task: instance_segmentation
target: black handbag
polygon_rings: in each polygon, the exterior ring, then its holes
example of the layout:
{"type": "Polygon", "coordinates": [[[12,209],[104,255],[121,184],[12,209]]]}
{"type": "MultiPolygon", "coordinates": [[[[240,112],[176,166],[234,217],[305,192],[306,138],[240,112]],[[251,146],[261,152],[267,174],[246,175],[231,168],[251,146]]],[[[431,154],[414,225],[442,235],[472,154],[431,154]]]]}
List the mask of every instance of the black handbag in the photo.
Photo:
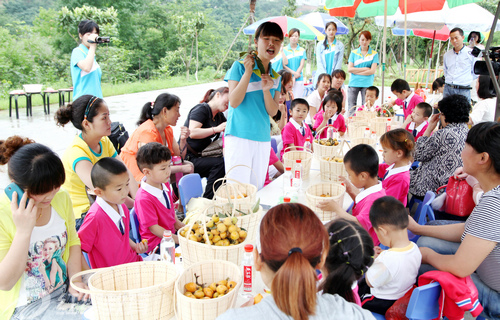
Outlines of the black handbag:
{"type": "Polygon", "coordinates": [[[117,122],[112,122],[111,125],[111,134],[108,136],[111,141],[113,144],[118,154],[120,153],[121,149],[125,144],[129,138],[129,135],[127,131],[121,123],[117,122]]]}

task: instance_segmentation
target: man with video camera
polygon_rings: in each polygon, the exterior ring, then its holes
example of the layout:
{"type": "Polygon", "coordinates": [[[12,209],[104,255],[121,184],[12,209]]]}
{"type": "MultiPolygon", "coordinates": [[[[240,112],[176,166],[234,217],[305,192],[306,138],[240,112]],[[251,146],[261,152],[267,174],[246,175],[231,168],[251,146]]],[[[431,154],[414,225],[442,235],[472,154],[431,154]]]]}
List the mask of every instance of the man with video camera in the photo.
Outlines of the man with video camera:
{"type": "Polygon", "coordinates": [[[72,51],[71,62],[71,72],[73,87],[73,100],[75,100],[79,97],[86,94],[92,95],[101,98],[103,98],[101,87],[101,80],[102,72],[100,67],[95,58],[97,44],[102,43],[109,42],[109,37],[99,37],[99,27],[95,21],[89,20],[82,20],[78,26],[78,31],[81,44],[72,51]]]}
{"type": "Polygon", "coordinates": [[[445,86],[443,94],[443,98],[449,95],[458,94],[465,96],[470,102],[471,98],[471,94],[470,90],[472,89],[470,85],[477,76],[474,72],[474,63],[476,59],[471,53],[472,49],[464,45],[464,33],[462,29],[458,28],[453,28],[450,32],[450,42],[453,46],[453,48],[444,54],[443,60],[444,66],[445,86]]]}

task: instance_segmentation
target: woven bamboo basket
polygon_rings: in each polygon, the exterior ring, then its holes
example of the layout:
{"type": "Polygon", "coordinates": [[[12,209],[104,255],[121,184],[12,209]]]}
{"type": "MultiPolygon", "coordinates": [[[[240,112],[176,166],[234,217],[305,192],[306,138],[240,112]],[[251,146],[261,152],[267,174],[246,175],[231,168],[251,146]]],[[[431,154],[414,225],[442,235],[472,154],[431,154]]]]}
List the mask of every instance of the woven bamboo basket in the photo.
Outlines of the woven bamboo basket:
{"type": "Polygon", "coordinates": [[[354,138],[356,139],[351,139],[351,147],[353,147],[360,144],[367,144],[371,146],[375,149],[376,149],[377,140],[370,138],[354,138]]]}
{"type": "MultiPolygon", "coordinates": [[[[179,236],[178,238],[181,249],[183,260],[183,266],[186,268],[196,263],[209,260],[222,260],[231,262],[237,265],[240,265],[244,252],[244,246],[249,242],[248,231],[247,236],[243,242],[237,245],[227,246],[220,246],[210,245],[207,232],[204,233],[205,243],[198,242],[188,239],[189,234],[188,230],[192,228],[195,221],[201,221],[206,231],[207,230],[206,223],[209,218],[208,212],[213,209],[209,207],[196,219],[192,219],[192,222],[179,230],[178,234],[180,235],[184,230],[186,236],[179,236]]],[[[255,228],[257,228],[258,220],[257,220],[255,228]]]]}
{"type": "Polygon", "coordinates": [[[372,119],[376,117],[377,115],[377,113],[373,111],[365,110],[361,110],[363,111],[356,111],[356,117],[362,117],[368,119],[372,119]]]}
{"type": "Polygon", "coordinates": [[[358,122],[350,122],[348,125],[348,131],[349,137],[351,140],[356,138],[360,138],[364,137],[366,130],[366,128],[370,128],[369,122],[367,121],[362,121],[358,122]]]}
{"type": "Polygon", "coordinates": [[[340,183],[322,183],[310,186],[306,191],[306,195],[307,205],[317,214],[321,221],[329,221],[336,217],[336,213],[332,212],[320,210],[317,206],[320,202],[333,199],[335,201],[341,206],[343,205],[343,201],[346,190],[345,186],[340,183]],[[327,193],[330,197],[321,197],[321,195],[326,195],[327,193]]]}
{"type": "Polygon", "coordinates": [[[243,282],[243,278],[239,267],[232,263],[225,261],[219,261],[214,260],[210,261],[206,261],[194,264],[185,270],[180,276],[175,284],[175,291],[177,296],[176,315],[178,320],[211,320],[215,319],[229,309],[234,307],[237,299],[239,290],[243,282]],[[209,284],[223,280],[229,279],[238,283],[234,289],[223,296],[213,299],[194,299],[185,296],[185,284],[196,281],[195,273],[198,277],[198,283],[209,284]]]}
{"type": "Polygon", "coordinates": [[[74,275],[70,281],[70,285],[77,291],[90,294],[96,320],[112,320],[116,319],[125,320],[169,319],[174,316],[174,284],[179,276],[174,265],[162,262],[145,261],[126,264],[108,268],[87,270],[74,275]],[[73,282],[76,277],[94,272],[88,282],[89,290],[76,287],[73,282]]]}
{"type": "MultiPolygon", "coordinates": [[[[335,146],[330,146],[322,145],[319,143],[321,134],[326,128],[327,130],[327,125],[320,130],[316,133],[315,139],[313,141],[313,154],[316,159],[320,159],[325,156],[332,156],[336,154],[341,145],[340,140],[341,139],[338,140],[339,144],[335,146]]],[[[335,132],[338,132],[336,128],[333,128],[335,132]]]]}
{"type": "Polygon", "coordinates": [[[375,131],[377,138],[379,138],[386,132],[387,126],[387,120],[390,119],[395,122],[394,117],[376,117],[371,119],[370,118],[369,124],[371,131],[375,131]]]}
{"type": "Polygon", "coordinates": [[[251,171],[255,178],[256,176],[252,169],[245,165],[237,165],[226,171],[226,176],[215,181],[213,185],[215,204],[222,206],[229,203],[233,206],[233,208],[245,212],[248,208],[253,206],[256,202],[257,187],[255,185],[248,183],[242,183],[236,180],[227,177],[228,173],[236,167],[245,167],[251,170],[251,171]],[[223,181],[216,191],[215,189],[215,185],[219,181],[223,181]]]}
{"type": "MultiPolygon", "coordinates": [[[[309,149],[308,151],[290,150],[289,151],[289,147],[285,149],[283,156],[283,161],[284,167],[292,167],[292,171],[297,159],[301,159],[302,169],[302,177],[305,179],[309,177],[310,171],[313,155],[309,149]]],[[[302,147],[295,147],[298,148],[304,148],[302,147]]]]}
{"type": "MultiPolygon", "coordinates": [[[[257,212],[253,212],[254,206],[257,204],[243,208],[239,211],[241,211],[249,214],[244,214],[232,208],[230,204],[226,204],[223,208],[223,212],[227,215],[235,216],[238,220],[237,226],[244,229],[247,231],[247,239],[254,240],[256,237],[259,222],[263,213],[263,208],[259,205],[257,212]]],[[[220,212],[218,207],[213,206],[207,210],[207,215],[211,216],[216,213],[220,212]]]]}
{"type": "Polygon", "coordinates": [[[337,152],[337,153],[332,156],[322,157],[320,160],[320,172],[321,180],[326,182],[335,181],[339,181],[339,176],[348,176],[343,162],[344,154],[344,144],[348,144],[343,140],[340,147],[337,152]],[[336,158],[342,161],[340,162],[336,162],[331,159],[336,158]]]}

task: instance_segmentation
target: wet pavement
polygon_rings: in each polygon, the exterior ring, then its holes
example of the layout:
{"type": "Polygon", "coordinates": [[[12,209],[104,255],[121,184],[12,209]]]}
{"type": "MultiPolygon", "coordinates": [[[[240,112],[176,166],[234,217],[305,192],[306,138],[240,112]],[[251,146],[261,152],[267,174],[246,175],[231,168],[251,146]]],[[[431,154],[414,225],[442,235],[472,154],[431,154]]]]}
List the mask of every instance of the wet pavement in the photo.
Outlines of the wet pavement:
{"type": "MultiPolygon", "coordinates": [[[[54,117],[56,111],[58,107],[57,103],[51,104],[51,112],[49,116],[44,114],[43,106],[33,107],[33,117],[26,117],[26,108],[19,109],[20,119],[16,119],[14,109],[13,117],[9,118],[9,110],[0,110],[0,139],[3,140],[12,135],[18,135],[30,138],[51,148],[61,156],[72,141],[74,136],[80,132],[70,122],[64,127],[57,126],[54,117]]],[[[190,109],[197,104],[203,97],[207,90],[228,85],[224,82],[214,82],[210,83],[167,89],[151,91],[107,97],[104,99],[107,103],[110,109],[110,116],[112,121],[119,121],[124,125],[130,136],[135,129],[142,107],[146,102],[154,101],[159,94],[166,92],[177,95],[181,100],[180,110],[181,116],[174,128],[174,135],[177,140],[180,130],[180,126],[183,125],[190,109]]],[[[3,190],[9,182],[7,174],[7,166],[0,166],[0,190],[3,190]]]]}

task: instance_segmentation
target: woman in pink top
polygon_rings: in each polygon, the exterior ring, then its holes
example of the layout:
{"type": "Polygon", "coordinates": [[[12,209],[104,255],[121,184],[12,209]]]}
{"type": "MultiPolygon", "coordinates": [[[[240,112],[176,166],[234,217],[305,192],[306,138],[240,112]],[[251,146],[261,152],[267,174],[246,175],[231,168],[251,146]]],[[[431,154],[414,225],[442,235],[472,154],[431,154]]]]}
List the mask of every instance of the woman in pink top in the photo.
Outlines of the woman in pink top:
{"type": "Polygon", "coordinates": [[[390,131],[382,135],[380,141],[383,151],[383,157],[384,163],[379,165],[379,176],[382,180],[382,186],[388,196],[392,196],[402,202],[406,207],[410,181],[410,175],[409,171],[413,160],[414,139],[411,133],[404,129],[399,128],[390,131]]]}
{"type": "MultiPolygon", "coordinates": [[[[339,132],[340,136],[344,135],[347,129],[345,124],[345,120],[342,114],[342,104],[343,100],[342,93],[339,91],[334,89],[330,89],[326,95],[322,103],[320,111],[313,117],[315,121],[313,127],[316,132],[317,132],[332,123],[335,130],[339,132]]],[[[326,138],[327,134],[327,130],[323,130],[319,138],[326,138]]]]}

